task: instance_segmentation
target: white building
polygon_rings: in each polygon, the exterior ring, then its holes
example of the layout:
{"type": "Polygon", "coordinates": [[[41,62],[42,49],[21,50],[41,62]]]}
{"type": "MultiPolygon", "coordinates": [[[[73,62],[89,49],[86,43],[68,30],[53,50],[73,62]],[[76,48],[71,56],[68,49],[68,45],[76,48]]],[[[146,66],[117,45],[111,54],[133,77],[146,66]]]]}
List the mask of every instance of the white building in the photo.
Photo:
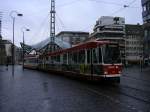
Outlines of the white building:
{"type": "Polygon", "coordinates": [[[101,17],[96,21],[96,25],[94,26],[101,25],[99,26],[112,25],[124,25],[125,23],[125,18],[121,17],[117,17],[107,16],[103,16],[101,17]]]}
{"type": "Polygon", "coordinates": [[[74,31],[62,31],[56,35],[56,39],[57,38],[63,41],[70,43],[72,46],[77,44],[81,42],[83,42],[89,38],[89,32],[74,31]]]}
{"type": "Polygon", "coordinates": [[[143,45],[144,33],[142,25],[136,24],[138,25],[134,25],[129,24],[125,25],[126,35],[125,55],[127,65],[129,63],[140,63],[140,60],[142,60],[143,54],[143,45]]]}
{"type": "Polygon", "coordinates": [[[90,38],[92,39],[95,38],[101,40],[108,40],[110,41],[119,43],[121,50],[121,55],[123,63],[125,60],[125,19],[121,17],[115,17],[107,16],[103,16],[101,17],[96,21],[96,25],[94,27],[93,31],[95,31],[91,34],[90,38]]]}

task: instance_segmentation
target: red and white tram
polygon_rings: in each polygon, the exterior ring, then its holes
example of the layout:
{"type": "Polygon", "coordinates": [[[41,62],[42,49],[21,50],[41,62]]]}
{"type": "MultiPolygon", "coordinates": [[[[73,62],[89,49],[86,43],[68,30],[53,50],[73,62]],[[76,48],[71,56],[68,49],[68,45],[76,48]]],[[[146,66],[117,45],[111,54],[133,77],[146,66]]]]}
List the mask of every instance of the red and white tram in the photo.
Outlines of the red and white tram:
{"type": "MultiPolygon", "coordinates": [[[[54,72],[66,74],[72,76],[80,77],[84,78],[88,80],[92,80],[109,79],[115,79],[118,81],[120,81],[120,77],[122,70],[122,65],[121,61],[119,45],[117,43],[113,43],[108,41],[91,41],[76,46],[68,49],[59,50],[54,52],[50,52],[45,55],[42,55],[37,58],[35,55],[34,60],[35,61],[30,61],[30,67],[29,67],[29,63],[27,63],[23,66],[25,67],[30,68],[32,64],[32,62],[34,66],[31,68],[35,68],[41,70],[54,72]]],[[[26,58],[26,61],[24,62],[29,62],[28,59],[30,60],[32,58],[26,58]]]]}

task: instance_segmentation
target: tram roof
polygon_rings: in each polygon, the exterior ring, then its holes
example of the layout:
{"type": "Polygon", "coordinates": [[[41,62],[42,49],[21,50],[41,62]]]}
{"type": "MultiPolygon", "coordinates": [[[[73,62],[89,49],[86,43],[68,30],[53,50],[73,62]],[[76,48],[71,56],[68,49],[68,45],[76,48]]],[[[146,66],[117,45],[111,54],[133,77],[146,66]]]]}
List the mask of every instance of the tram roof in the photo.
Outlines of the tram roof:
{"type": "Polygon", "coordinates": [[[93,40],[95,41],[90,41],[83,43],[82,43],[78,45],[68,49],[69,51],[73,51],[79,49],[79,50],[83,49],[96,48],[98,46],[110,43],[109,41],[101,41],[93,40]]]}
{"type": "Polygon", "coordinates": [[[95,47],[99,46],[110,43],[110,41],[100,41],[94,40],[96,41],[90,41],[76,45],[76,46],[66,49],[64,49],[53,52],[48,53],[48,55],[55,55],[68,52],[75,52],[81,50],[93,48],[97,48],[95,47]]]}

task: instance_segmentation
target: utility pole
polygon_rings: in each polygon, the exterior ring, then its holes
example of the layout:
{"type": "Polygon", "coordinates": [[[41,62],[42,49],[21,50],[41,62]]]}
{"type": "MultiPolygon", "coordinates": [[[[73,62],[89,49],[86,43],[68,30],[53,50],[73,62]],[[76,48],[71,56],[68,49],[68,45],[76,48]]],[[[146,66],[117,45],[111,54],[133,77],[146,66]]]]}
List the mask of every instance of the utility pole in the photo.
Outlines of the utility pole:
{"type": "Polygon", "coordinates": [[[2,31],[2,12],[0,12],[0,40],[2,40],[2,33],[1,35],[2,31]]]}
{"type": "MultiPolygon", "coordinates": [[[[2,27],[1,25],[2,23],[2,12],[0,12],[0,49],[2,48],[3,50],[3,47],[1,47],[2,45],[1,41],[2,39],[1,31],[2,27]]],[[[3,54],[1,50],[0,53],[0,64],[4,63],[3,62],[2,56],[3,54]]]]}
{"type": "Polygon", "coordinates": [[[24,69],[24,59],[25,51],[24,47],[25,43],[24,35],[25,31],[29,31],[31,30],[25,27],[22,27],[21,29],[23,36],[23,45],[22,58],[22,66],[24,69]]]}
{"type": "Polygon", "coordinates": [[[50,51],[54,51],[55,47],[54,49],[55,37],[55,12],[56,14],[55,9],[55,0],[51,0],[51,5],[50,18],[50,44],[51,48],[50,51]]]}
{"type": "Polygon", "coordinates": [[[11,18],[13,22],[13,30],[12,28],[13,32],[13,37],[12,50],[12,75],[14,78],[14,72],[15,58],[15,47],[14,43],[15,33],[15,24],[16,16],[21,16],[19,17],[23,16],[23,14],[16,12],[18,11],[12,10],[14,11],[11,11],[9,15],[11,18]],[[14,14],[15,14],[15,15],[14,16],[14,14]]]}

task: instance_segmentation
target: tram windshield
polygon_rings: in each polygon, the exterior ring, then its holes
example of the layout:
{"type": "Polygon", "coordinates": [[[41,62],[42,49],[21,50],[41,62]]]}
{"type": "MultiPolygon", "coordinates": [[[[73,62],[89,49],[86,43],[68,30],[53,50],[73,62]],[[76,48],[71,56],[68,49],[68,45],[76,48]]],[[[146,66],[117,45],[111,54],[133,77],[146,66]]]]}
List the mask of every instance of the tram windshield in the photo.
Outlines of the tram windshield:
{"type": "Polygon", "coordinates": [[[114,63],[121,63],[120,54],[120,50],[118,45],[116,44],[107,44],[109,45],[105,45],[103,48],[103,55],[104,63],[108,64],[111,63],[111,64],[114,63]]]}

